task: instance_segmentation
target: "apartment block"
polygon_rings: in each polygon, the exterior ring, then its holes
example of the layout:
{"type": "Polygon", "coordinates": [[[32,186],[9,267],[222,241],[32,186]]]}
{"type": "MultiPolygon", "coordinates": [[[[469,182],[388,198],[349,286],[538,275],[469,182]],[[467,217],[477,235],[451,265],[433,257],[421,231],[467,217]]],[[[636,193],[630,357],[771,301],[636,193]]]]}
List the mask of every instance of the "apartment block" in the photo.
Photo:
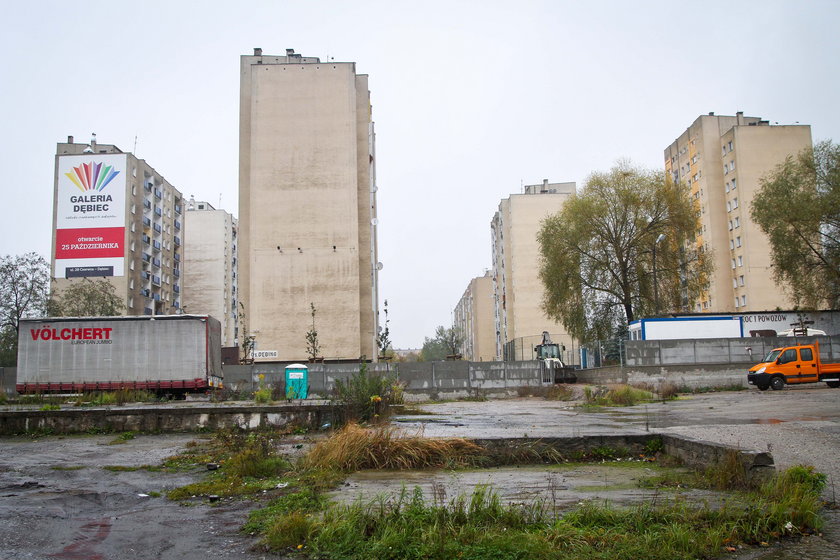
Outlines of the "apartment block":
{"type": "Polygon", "coordinates": [[[374,128],[367,75],[357,73],[355,62],[321,62],[319,58],[301,56],[289,48],[283,56],[265,55],[257,48],[253,55],[241,56],[240,123],[240,216],[239,245],[240,300],[244,303],[247,334],[256,342],[256,361],[299,360],[308,358],[305,335],[312,326],[311,305],[316,309],[315,326],[321,346],[321,357],[330,360],[376,359],[378,323],[378,271],[374,128]]]}
{"type": "Polygon", "coordinates": [[[750,206],[762,178],[787,158],[812,145],[810,125],[774,125],[758,117],[746,117],[739,111],[735,116],[702,115],[664,151],[665,168],[674,180],[686,184],[697,208],[701,223],[694,240],[702,251],[711,251],[714,269],[708,290],[695,302],[686,302],[692,311],[722,313],[790,309],[793,303],[782,287],[774,281],[771,265],[769,240],[750,218],[750,206]]]}
{"type": "Polygon", "coordinates": [[[454,326],[458,328],[464,338],[462,353],[463,359],[470,361],[492,361],[496,359],[496,341],[494,325],[494,305],[492,273],[488,270],[484,276],[473,278],[455,308],[454,313],[454,326]]]}
{"type": "Polygon", "coordinates": [[[185,273],[183,282],[187,287],[183,300],[183,309],[190,314],[209,314],[220,321],[222,346],[238,346],[238,302],[237,298],[238,222],[228,211],[214,208],[209,202],[196,200],[191,196],[186,205],[184,221],[191,234],[184,244],[185,273]]]}
{"type": "Polygon", "coordinates": [[[561,324],[548,318],[542,308],[544,289],[539,277],[540,259],[539,244],[537,238],[543,220],[561,210],[566,200],[575,193],[575,183],[550,183],[545,179],[542,184],[525,186],[522,194],[513,194],[502,200],[491,223],[492,241],[492,277],[494,304],[495,349],[496,359],[513,360],[528,360],[534,358],[533,347],[542,340],[542,332],[549,331],[553,341],[566,346],[567,353],[563,358],[570,363],[577,363],[573,350],[575,343],[561,324]]]}
{"type": "Polygon", "coordinates": [[[55,159],[52,252],[53,293],[59,293],[72,283],[92,279],[105,279],[114,286],[116,294],[125,301],[126,315],[163,315],[181,312],[182,290],[182,249],[185,233],[182,194],[144,160],[113,145],[97,143],[95,134],[89,143],[75,143],[71,135],[65,143],[58,143],[55,159]]]}

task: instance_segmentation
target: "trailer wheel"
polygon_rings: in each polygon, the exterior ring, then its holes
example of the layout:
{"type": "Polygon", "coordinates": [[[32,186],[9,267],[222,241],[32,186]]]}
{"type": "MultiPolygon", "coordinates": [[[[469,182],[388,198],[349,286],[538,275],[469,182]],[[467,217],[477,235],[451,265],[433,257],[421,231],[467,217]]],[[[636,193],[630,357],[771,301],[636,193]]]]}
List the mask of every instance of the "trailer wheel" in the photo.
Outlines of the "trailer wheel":
{"type": "Polygon", "coordinates": [[[840,381],[830,381],[826,382],[827,386],[831,388],[840,388],[840,381]]]}
{"type": "Polygon", "coordinates": [[[770,387],[774,390],[780,390],[784,388],[785,382],[784,378],[780,376],[776,376],[771,379],[770,383],[770,387]]]}

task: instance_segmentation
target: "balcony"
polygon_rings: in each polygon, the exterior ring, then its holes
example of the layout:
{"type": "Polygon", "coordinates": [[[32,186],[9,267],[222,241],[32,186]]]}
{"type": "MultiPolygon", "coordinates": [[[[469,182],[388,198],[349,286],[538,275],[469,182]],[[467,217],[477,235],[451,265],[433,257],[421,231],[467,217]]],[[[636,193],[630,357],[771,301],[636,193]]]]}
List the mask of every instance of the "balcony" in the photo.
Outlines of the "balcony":
{"type": "Polygon", "coordinates": [[[180,254],[178,253],[174,253],[174,260],[178,262],[180,262],[181,258],[180,254]]]}
{"type": "Polygon", "coordinates": [[[162,246],[161,242],[157,241],[158,240],[153,240],[152,244],[154,249],[155,250],[159,252],[161,250],[162,246]]]}
{"type": "Polygon", "coordinates": [[[180,288],[178,284],[175,284],[173,287],[173,291],[176,293],[178,293],[180,292],[180,288]]]}
{"type": "Polygon", "coordinates": [[[150,297],[151,293],[149,289],[141,289],[140,292],[144,297],[150,297]]]}
{"type": "Polygon", "coordinates": [[[154,212],[155,215],[159,217],[162,217],[162,209],[159,207],[155,207],[154,212]]]}
{"type": "Polygon", "coordinates": [[[176,236],[174,238],[174,242],[176,246],[180,246],[181,245],[181,241],[180,237],[176,236]]]}
{"type": "Polygon", "coordinates": [[[143,233],[142,236],[142,240],[144,244],[149,245],[151,241],[151,239],[147,234],[143,233]]]}
{"type": "Polygon", "coordinates": [[[149,272],[147,271],[141,271],[141,278],[145,279],[143,280],[148,280],[150,277],[151,276],[149,272]]]}
{"type": "Polygon", "coordinates": [[[152,293],[152,298],[156,301],[161,301],[161,295],[158,293],[154,293],[153,295],[152,293]]]}
{"type": "Polygon", "coordinates": [[[152,208],[151,201],[144,199],[143,205],[145,209],[150,209],[152,208]]]}
{"type": "Polygon", "coordinates": [[[176,269],[173,270],[173,274],[176,278],[180,277],[180,270],[176,268],[176,269]]]}
{"type": "Polygon", "coordinates": [[[147,263],[151,261],[151,255],[148,254],[144,252],[143,254],[142,252],[142,260],[147,263]]]}
{"type": "Polygon", "coordinates": [[[144,226],[148,227],[151,226],[151,222],[150,218],[144,216],[143,221],[144,226]]]}
{"type": "Polygon", "coordinates": [[[149,192],[151,192],[153,188],[153,187],[152,183],[147,183],[144,185],[144,189],[149,192]]]}
{"type": "Polygon", "coordinates": [[[174,206],[176,214],[180,215],[182,212],[182,207],[178,204],[177,204],[174,206]]]}
{"type": "Polygon", "coordinates": [[[157,199],[161,199],[162,197],[162,191],[156,188],[155,190],[154,188],[154,194],[157,199]]]}
{"type": "Polygon", "coordinates": [[[160,233],[162,233],[162,228],[160,224],[154,224],[153,228],[155,232],[160,233]]]}
{"type": "Polygon", "coordinates": [[[152,283],[157,286],[160,286],[161,284],[161,280],[159,276],[155,275],[153,275],[152,278],[152,283]]]}
{"type": "Polygon", "coordinates": [[[156,267],[160,268],[161,261],[157,258],[153,258],[152,260],[152,264],[156,267]]]}
{"type": "Polygon", "coordinates": [[[176,230],[180,230],[181,228],[181,223],[179,220],[175,220],[174,223],[175,228],[176,230]]]}

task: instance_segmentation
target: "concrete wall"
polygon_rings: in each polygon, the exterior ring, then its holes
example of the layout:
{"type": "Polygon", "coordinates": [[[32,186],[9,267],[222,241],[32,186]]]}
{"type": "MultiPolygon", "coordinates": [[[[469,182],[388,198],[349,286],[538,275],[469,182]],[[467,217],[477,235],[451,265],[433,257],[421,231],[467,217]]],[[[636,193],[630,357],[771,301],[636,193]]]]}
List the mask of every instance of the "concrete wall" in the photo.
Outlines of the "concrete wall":
{"type": "MultiPolygon", "coordinates": [[[[515,396],[519,387],[541,386],[540,370],[537,362],[490,362],[439,361],[435,362],[389,363],[367,364],[368,372],[394,376],[405,385],[406,400],[450,399],[477,396],[515,396]]],[[[258,387],[260,374],[264,375],[264,384],[283,388],[285,384],[285,364],[254,364],[246,366],[224,366],[225,387],[233,391],[251,392],[258,387]]],[[[308,379],[310,396],[328,397],[338,380],[346,381],[359,370],[359,364],[309,364],[308,379]]]]}
{"type": "Polygon", "coordinates": [[[821,360],[829,362],[840,362],[840,336],[832,337],[757,337],[734,339],[706,339],[629,341],[625,341],[625,363],[626,367],[698,364],[735,364],[747,366],[757,363],[773,348],[798,344],[811,344],[818,340],[820,346],[821,360]],[[751,353],[746,348],[751,348],[751,353]]]}

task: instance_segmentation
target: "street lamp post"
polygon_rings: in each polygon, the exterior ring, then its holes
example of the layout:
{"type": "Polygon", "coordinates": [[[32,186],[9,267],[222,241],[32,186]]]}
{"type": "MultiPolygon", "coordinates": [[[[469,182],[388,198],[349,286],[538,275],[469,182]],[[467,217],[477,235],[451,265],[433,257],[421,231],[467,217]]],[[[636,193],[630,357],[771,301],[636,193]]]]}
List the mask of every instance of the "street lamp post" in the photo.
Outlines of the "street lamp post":
{"type": "Polygon", "coordinates": [[[658,283],[657,278],[656,255],[656,248],[659,243],[665,238],[665,234],[663,233],[658,236],[654,242],[652,252],[653,277],[654,297],[654,301],[655,315],[659,315],[658,283]]]}

